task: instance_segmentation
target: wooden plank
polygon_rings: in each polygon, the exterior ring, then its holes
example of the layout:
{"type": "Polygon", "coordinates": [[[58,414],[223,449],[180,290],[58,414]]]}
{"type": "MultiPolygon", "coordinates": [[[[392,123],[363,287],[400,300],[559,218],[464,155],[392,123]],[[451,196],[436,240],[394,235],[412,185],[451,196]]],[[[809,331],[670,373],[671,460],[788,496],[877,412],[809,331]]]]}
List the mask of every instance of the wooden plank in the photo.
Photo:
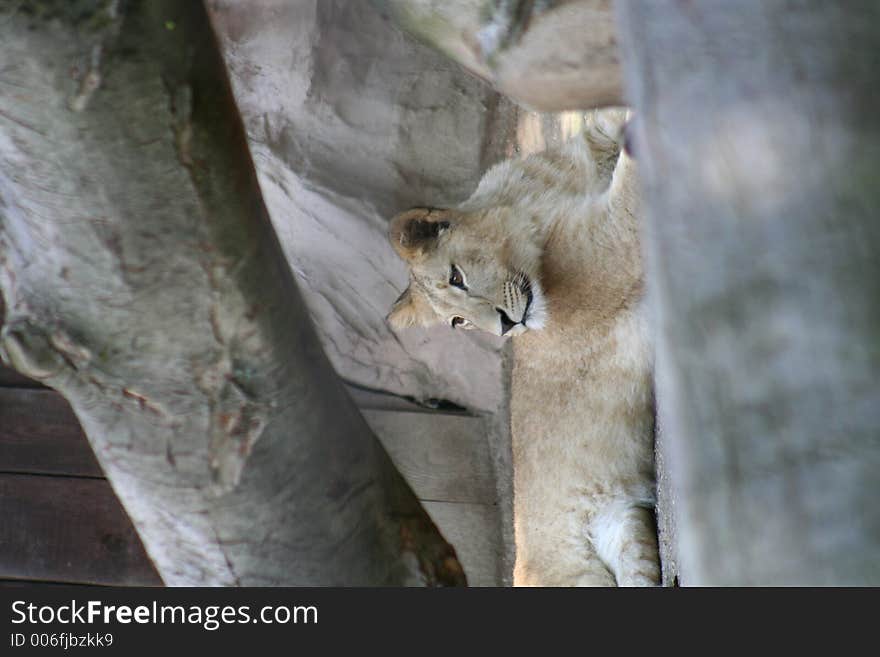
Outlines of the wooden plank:
{"type": "Polygon", "coordinates": [[[361,409],[363,415],[444,536],[455,548],[471,586],[499,586],[501,570],[501,525],[496,501],[497,495],[488,442],[488,429],[484,419],[480,417],[361,409]]]}
{"type": "Polygon", "coordinates": [[[418,497],[423,500],[494,504],[497,497],[487,436],[488,432],[484,419],[480,417],[386,411],[364,411],[363,415],[380,440],[396,466],[410,484],[418,497]]]}
{"type": "Polygon", "coordinates": [[[60,394],[51,390],[0,388],[0,472],[55,474],[83,476],[104,476],[71,408],[60,394]]]}
{"type": "Polygon", "coordinates": [[[83,589],[102,585],[85,584],[62,582],[41,581],[20,579],[0,579],[0,589],[11,588],[40,588],[69,587],[71,586],[83,589]]]}
{"type": "Polygon", "coordinates": [[[131,523],[106,480],[67,477],[2,474],[0,481],[0,578],[29,579],[62,582],[122,585],[162,585],[161,581],[146,553],[131,523]]]}
{"type": "Polygon", "coordinates": [[[501,551],[500,546],[500,524],[497,507],[490,505],[424,501],[423,505],[443,535],[455,548],[460,562],[464,568],[470,586],[500,586],[501,551]]]}
{"type": "Polygon", "coordinates": [[[0,363],[0,387],[38,388],[43,387],[42,384],[21,374],[14,370],[0,363]]]}

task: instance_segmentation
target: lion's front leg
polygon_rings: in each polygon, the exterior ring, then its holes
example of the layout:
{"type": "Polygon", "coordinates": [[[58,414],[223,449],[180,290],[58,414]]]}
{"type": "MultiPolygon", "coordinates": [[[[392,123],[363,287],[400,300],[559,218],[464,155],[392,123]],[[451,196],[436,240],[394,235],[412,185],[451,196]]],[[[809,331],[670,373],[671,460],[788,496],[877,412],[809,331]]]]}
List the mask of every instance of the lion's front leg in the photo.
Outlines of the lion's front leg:
{"type": "Polygon", "coordinates": [[[515,586],[588,587],[615,587],[615,577],[588,541],[581,541],[576,545],[572,545],[563,540],[543,541],[533,544],[526,537],[518,536],[517,551],[513,582],[515,586]]]}
{"type": "Polygon", "coordinates": [[[660,584],[660,568],[658,547],[654,521],[649,509],[622,501],[611,505],[596,516],[591,524],[591,537],[599,555],[614,574],[619,586],[656,586],[660,584]]]}

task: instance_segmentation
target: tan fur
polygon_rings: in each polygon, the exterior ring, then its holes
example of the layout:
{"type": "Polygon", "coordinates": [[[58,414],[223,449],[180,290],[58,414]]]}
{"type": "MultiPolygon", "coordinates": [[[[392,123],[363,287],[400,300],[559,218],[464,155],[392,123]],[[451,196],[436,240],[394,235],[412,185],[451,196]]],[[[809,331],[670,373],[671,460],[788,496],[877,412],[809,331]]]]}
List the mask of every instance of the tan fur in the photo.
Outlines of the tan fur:
{"type": "Polygon", "coordinates": [[[620,151],[617,138],[626,115],[621,110],[593,113],[582,135],[559,150],[505,162],[488,171],[472,197],[453,210],[412,210],[393,219],[390,238],[398,253],[410,264],[410,285],[388,315],[393,326],[401,327],[453,321],[464,328],[479,328],[499,335],[516,336],[511,398],[514,478],[514,517],[516,546],[515,585],[651,585],[660,581],[656,539],[651,512],[654,503],[652,351],[643,305],[643,276],[639,244],[639,202],[634,162],[620,151]],[[468,290],[450,285],[451,265],[460,270],[468,290]]]}

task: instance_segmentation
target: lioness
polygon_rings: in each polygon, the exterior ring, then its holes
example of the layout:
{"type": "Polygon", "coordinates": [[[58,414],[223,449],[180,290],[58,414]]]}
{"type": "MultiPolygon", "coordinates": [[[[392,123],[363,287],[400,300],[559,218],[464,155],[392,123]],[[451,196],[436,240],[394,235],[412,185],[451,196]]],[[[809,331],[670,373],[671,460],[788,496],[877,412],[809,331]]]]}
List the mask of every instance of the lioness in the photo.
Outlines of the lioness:
{"type": "Polygon", "coordinates": [[[503,162],[488,170],[470,199],[452,209],[414,209],[393,217],[389,241],[410,267],[410,285],[395,303],[388,319],[395,328],[441,322],[458,329],[481,329],[500,336],[515,336],[511,399],[514,481],[515,585],[653,585],[659,583],[659,564],[654,519],[652,346],[647,325],[639,237],[640,206],[634,162],[619,146],[625,111],[613,109],[588,116],[583,135],[566,143],[562,149],[503,162]]]}

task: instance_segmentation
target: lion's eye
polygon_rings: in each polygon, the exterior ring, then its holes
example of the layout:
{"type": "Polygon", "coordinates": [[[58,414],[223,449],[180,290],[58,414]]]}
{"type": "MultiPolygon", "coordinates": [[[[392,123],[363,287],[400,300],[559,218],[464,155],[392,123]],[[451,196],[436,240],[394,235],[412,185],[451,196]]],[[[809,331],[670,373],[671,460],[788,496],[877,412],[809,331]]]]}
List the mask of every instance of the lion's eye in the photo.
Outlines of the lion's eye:
{"type": "Polygon", "coordinates": [[[449,280],[449,284],[455,287],[457,287],[463,290],[467,289],[465,285],[463,276],[459,269],[455,265],[451,265],[449,280]]]}
{"type": "Polygon", "coordinates": [[[454,316],[451,320],[451,324],[452,328],[456,328],[458,326],[465,324],[466,320],[463,318],[459,316],[454,316]]]}

